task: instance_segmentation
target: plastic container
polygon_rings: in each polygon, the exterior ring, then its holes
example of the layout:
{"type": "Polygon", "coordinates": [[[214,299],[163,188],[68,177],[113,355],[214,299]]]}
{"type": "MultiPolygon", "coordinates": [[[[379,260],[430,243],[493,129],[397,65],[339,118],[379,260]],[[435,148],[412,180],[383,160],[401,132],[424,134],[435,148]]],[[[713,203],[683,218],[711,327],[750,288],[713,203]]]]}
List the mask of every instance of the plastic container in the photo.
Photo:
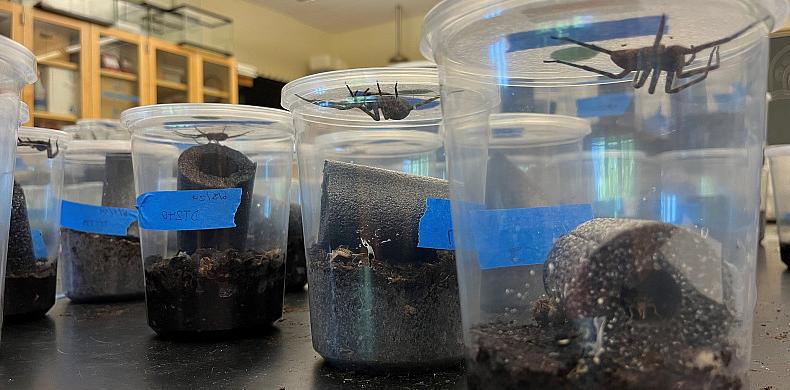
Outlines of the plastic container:
{"type": "Polygon", "coordinates": [[[57,261],[60,248],[60,210],[64,170],[64,157],[71,137],[62,131],[24,127],[19,130],[14,181],[8,253],[8,262],[6,268],[3,314],[6,319],[26,319],[42,317],[55,303],[57,273],[57,261]]]}
{"type": "MultiPolygon", "coordinates": [[[[786,20],[787,3],[774,0],[740,0],[667,1],[655,7],[625,2],[549,2],[537,0],[459,0],[442,2],[426,16],[421,51],[439,65],[455,242],[467,354],[467,376],[470,389],[572,388],[577,389],[655,389],[744,388],[750,361],[758,236],[760,171],[765,134],[768,30],[786,20]],[[524,201],[504,208],[488,206],[487,198],[521,199],[544,189],[540,186],[513,185],[513,175],[490,167],[500,146],[486,141],[490,132],[489,117],[501,113],[547,113],[584,118],[591,123],[591,133],[583,142],[582,152],[554,177],[568,187],[564,194],[587,194],[588,199],[549,195],[539,207],[524,201]],[[535,264],[534,276],[517,289],[503,288],[502,279],[482,278],[489,269],[514,270],[535,264]],[[669,152],[677,153],[663,160],[656,155],[669,152]]],[[[528,159],[535,152],[522,147],[519,154],[528,159]]]]}
{"type": "MultiPolygon", "coordinates": [[[[32,53],[21,45],[6,38],[0,36],[0,220],[6,221],[10,220],[13,187],[13,176],[16,154],[16,131],[20,123],[20,93],[23,86],[36,81],[36,65],[35,58],[32,53]]],[[[9,228],[9,224],[0,224],[0,278],[0,291],[4,290],[5,273],[6,265],[9,228]]]]}
{"type": "Polygon", "coordinates": [[[126,129],[120,126],[120,121],[108,119],[84,119],[79,121],[74,125],[64,127],[62,130],[71,134],[75,140],[131,140],[131,133],[126,129]]]}
{"type": "Polygon", "coordinates": [[[282,105],[293,113],[297,139],[310,302],[313,348],[329,363],[345,368],[361,369],[409,369],[451,365],[462,360],[462,340],[454,255],[449,251],[418,247],[417,234],[420,216],[425,212],[427,198],[447,198],[447,182],[438,178],[443,176],[438,162],[442,149],[436,70],[379,68],[332,72],[303,78],[286,85],[282,95],[282,105]]]}
{"type": "Polygon", "coordinates": [[[790,145],[777,145],[766,148],[765,155],[769,161],[773,192],[773,198],[768,201],[773,201],[774,205],[773,209],[775,213],[776,223],[779,238],[781,259],[786,265],[790,266],[790,176],[790,145]]]}
{"type": "Polygon", "coordinates": [[[205,104],[178,104],[142,107],[126,111],[121,118],[124,125],[133,131],[133,149],[146,285],[146,299],[149,325],[160,335],[194,337],[209,333],[222,335],[226,332],[264,330],[282,315],[293,146],[291,116],[286,111],[235,105],[205,104]]]}
{"type": "Polygon", "coordinates": [[[80,139],[72,142],[66,156],[64,202],[61,221],[62,229],[62,248],[61,255],[63,288],[67,297],[76,303],[115,301],[141,299],[144,295],[144,281],[137,224],[131,216],[135,211],[135,196],[131,144],[130,140],[90,140],[80,139]]]}

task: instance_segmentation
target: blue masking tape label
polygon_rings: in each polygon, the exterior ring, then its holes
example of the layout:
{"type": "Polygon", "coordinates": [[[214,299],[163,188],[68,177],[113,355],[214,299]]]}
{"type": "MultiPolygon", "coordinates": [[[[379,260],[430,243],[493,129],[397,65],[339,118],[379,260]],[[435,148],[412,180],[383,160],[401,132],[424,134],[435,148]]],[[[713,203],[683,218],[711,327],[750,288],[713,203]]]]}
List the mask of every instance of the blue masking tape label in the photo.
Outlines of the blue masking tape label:
{"type": "Polygon", "coordinates": [[[454,242],[451,215],[450,201],[446,199],[428,198],[426,201],[426,210],[419,222],[419,229],[418,248],[449,250],[454,250],[454,242]]]}
{"type": "Polygon", "coordinates": [[[45,259],[48,257],[47,248],[43,236],[42,231],[38,229],[31,229],[31,236],[34,255],[35,259],[45,259]]]}
{"type": "Polygon", "coordinates": [[[612,116],[619,116],[623,115],[631,104],[634,98],[633,93],[622,93],[620,94],[611,94],[579,99],[576,102],[577,116],[583,118],[603,117],[612,116]]]}
{"type": "Polygon", "coordinates": [[[137,220],[137,211],[129,209],[98,206],[67,201],[62,201],[61,210],[61,225],[67,228],[84,232],[108,235],[121,236],[126,236],[130,224],[137,220]]]}
{"type": "Polygon", "coordinates": [[[236,212],[241,202],[242,190],[238,188],[230,188],[226,189],[196,190],[150,192],[138,196],[136,206],[139,212],[140,227],[150,230],[181,231],[231,228],[236,227],[234,220],[236,212]]]}
{"type": "Polygon", "coordinates": [[[489,269],[537,264],[544,263],[556,240],[574,229],[579,225],[593,218],[592,206],[588,204],[582,205],[566,205],[551,207],[519,209],[481,210],[475,213],[472,221],[480,265],[481,269],[489,269]]]}
{"type": "Polygon", "coordinates": [[[508,45],[507,53],[552,46],[567,45],[568,43],[563,41],[552,39],[552,37],[566,37],[585,42],[592,42],[643,36],[657,35],[662,16],[648,16],[614,21],[580,24],[570,26],[536,30],[509,34],[506,38],[508,45]]]}

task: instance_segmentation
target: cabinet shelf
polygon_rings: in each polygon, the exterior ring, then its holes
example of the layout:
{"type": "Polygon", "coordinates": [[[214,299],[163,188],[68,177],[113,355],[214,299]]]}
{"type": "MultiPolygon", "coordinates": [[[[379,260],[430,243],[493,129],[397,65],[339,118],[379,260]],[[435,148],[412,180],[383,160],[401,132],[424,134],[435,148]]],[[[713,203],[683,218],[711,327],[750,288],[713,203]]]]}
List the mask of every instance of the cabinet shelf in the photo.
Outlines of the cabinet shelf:
{"type": "Polygon", "coordinates": [[[229,97],[229,93],[221,90],[212,88],[204,87],[203,92],[205,96],[208,96],[223,99],[228,99],[229,97]]]}
{"type": "Polygon", "coordinates": [[[186,91],[189,89],[188,88],[187,84],[159,79],[161,80],[157,80],[157,86],[160,87],[169,89],[174,90],[182,91],[186,91]]]}
{"type": "Polygon", "coordinates": [[[62,122],[76,122],[78,118],[76,115],[69,114],[65,114],[53,113],[40,111],[36,111],[32,114],[34,119],[41,119],[57,121],[62,122]]]}
{"type": "Polygon", "coordinates": [[[135,82],[138,80],[138,76],[136,74],[132,73],[115,70],[107,69],[101,69],[101,76],[106,77],[133,82],[135,82]]]}
{"type": "Polygon", "coordinates": [[[64,61],[52,60],[39,60],[38,63],[39,66],[45,66],[63,69],[75,71],[79,69],[78,65],[74,63],[64,61]]]}

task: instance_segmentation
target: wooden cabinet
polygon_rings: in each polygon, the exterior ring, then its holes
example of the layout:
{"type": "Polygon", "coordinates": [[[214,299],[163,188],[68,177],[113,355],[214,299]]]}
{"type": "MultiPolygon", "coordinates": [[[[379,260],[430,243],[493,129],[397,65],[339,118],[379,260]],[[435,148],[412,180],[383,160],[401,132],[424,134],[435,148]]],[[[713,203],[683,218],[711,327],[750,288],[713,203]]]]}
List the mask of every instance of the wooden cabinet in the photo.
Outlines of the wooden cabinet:
{"type": "Polygon", "coordinates": [[[38,64],[39,81],[33,86],[27,88],[23,97],[31,108],[33,125],[41,127],[58,128],[71,123],[82,117],[90,117],[93,103],[91,96],[92,86],[90,74],[92,68],[90,24],[35,9],[29,9],[25,11],[23,42],[35,54],[38,64]]]}
{"type": "Polygon", "coordinates": [[[23,90],[23,99],[31,108],[31,124],[39,127],[60,128],[82,118],[117,119],[123,110],[140,105],[193,102],[238,103],[238,82],[235,59],[186,48],[155,38],[91,24],[33,8],[26,8],[0,0],[0,34],[7,33],[33,51],[37,58],[40,82],[23,90]]]}

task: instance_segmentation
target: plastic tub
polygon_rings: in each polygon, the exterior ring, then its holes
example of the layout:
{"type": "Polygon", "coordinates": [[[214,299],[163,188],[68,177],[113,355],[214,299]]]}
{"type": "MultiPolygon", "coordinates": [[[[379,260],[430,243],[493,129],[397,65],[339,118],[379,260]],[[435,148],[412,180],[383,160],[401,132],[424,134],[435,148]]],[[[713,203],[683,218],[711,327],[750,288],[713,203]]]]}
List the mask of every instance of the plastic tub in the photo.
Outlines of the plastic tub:
{"type": "Polygon", "coordinates": [[[118,120],[104,119],[84,119],[77,121],[76,125],[66,126],[61,130],[70,133],[75,140],[130,140],[131,134],[127,129],[123,128],[118,120]]]}
{"type": "Polygon", "coordinates": [[[19,130],[11,216],[3,314],[6,319],[24,319],[42,317],[54,304],[56,291],[57,269],[57,260],[60,248],[60,211],[63,182],[64,157],[71,137],[62,131],[24,127],[19,130]]]}
{"type": "MultiPolygon", "coordinates": [[[[638,2],[563,2],[536,0],[447,0],[438,5],[426,17],[421,51],[439,65],[456,251],[467,354],[467,375],[470,389],[570,388],[655,389],[744,388],[750,361],[759,211],[759,182],[765,133],[768,30],[786,20],[787,3],[775,0],[738,0],[666,1],[652,8],[638,2]],[[497,145],[484,142],[490,132],[489,116],[500,113],[548,113],[589,119],[592,131],[569,169],[557,171],[556,181],[571,186],[564,193],[589,195],[588,200],[550,197],[542,208],[527,203],[498,209],[485,204],[488,198],[519,198],[536,188],[512,185],[512,175],[490,167],[497,145]],[[517,290],[502,287],[501,280],[481,278],[488,269],[520,267],[537,264],[534,279],[517,290]],[[656,154],[680,150],[686,154],[661,167],[656,154]],[[698,177],[715,181],[726,197],[708,194],[698,177]],[[733,154],[706,153],[704,149],[729,149],[733,154]],[[716,163],[727,167],[726,176],[713,169],[716,163]],[[510,303],[512,294],[523,299],[510,303]]],[[[524,148],[520,153],[527,159],[535,152],[524,148]]]]}
{"type": "Polygon", "coordinates": [[[289,217],[285,288],[287,292],[294,292],[303,291],[307,281],[307,274],[304,241],[300,195],[298,175],[298,166],[296,162],[296,154],[294,154],[294,162],[292,170],[292,175],[289,217]]]}
{"type": "Polygon", "coordinates": [[[777,228],[779,237],[781,259],[786,265],[790,266],[790,159],[790,145],[777,145],[766,148],[765,154],[769,161],[773,192],[773,198],[768,201],[773,201],[777,228]]]}
{"type": "Polygon", "coordinates": [[[290,115],[286,111],[235,105],[207,104],[178,104],[142,107],[126,111],[122,116],[123,124],[133,131],[132,143],[146,285],[146,299],[149,324],[159,335],[197,337],[201,334],[265,330],[282,315],[291,175],[294,142],[290,115]]]}
{"type": "Polygon", "coordinates": [[[440,131],[441,120],[436,71],[420,69],[387,69],[381,68],[332,72],[303,78],[286,85],[282,95],[282,105],[293,113],[297,139],[310,302],[313,347],[325,360],[336,366],[355,369],[410,369],[452,365],[462,360],[462,338],[454,256],[450,251],[418,246],[418,226],[428,198],[447,198],[447,182],[443,180],[439,162],[442,146],[440,131]]]}
{"type": "Polygon", "coordinates": [[[141,299],[144,295],[144,281],[141,259],[139,234],[135,217],[135,196],[131,144],[129,140],[74,140],[66,156],[64,202],[61,221],[62,229],[62,248],[61,255],[63,288],[67,297],[78,303],[141,299]]]}
{"type": "MultiPolygon", "coordinates": [[[[9,221],[11,212],[13,179],[16,149],[16,131],[20,123],[20,93],[23,86],[36,81],[36,65],[35,58],[32,53],[21,45],[6,38],[0,36],[0,220],[9,221]]],[[[6,265],[9,228],[9,224],[0,224],[0,291],[3,291],[6,265]]]]}

